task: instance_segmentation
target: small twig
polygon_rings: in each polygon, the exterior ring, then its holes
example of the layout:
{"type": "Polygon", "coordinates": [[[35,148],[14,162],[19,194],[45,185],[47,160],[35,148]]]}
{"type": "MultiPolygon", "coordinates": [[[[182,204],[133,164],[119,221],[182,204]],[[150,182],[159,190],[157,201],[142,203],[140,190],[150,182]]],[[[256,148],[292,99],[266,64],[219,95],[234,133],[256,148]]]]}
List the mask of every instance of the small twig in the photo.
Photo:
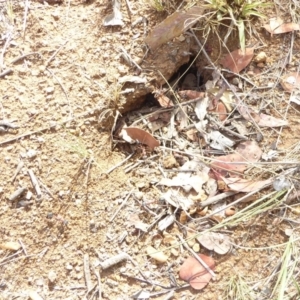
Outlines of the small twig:
{"type": "Polygon", "coordinates": [[[28,0],[25,0],[25,4],[24,15],[23,30],[23,38],[25,38],[26,25],[28,12],[29,5],[28,4],[28,0]]]}
{"type": "MultiPolygon", "coordinates": [[[[6,38],[6,40],[0,56],[0,70],[1,72],[4,67],[4,55],[9,45],[11,40],[11,35],[13,34],[9,33],[6,38]]],[[[8,74],[1,75],[4,73],[9,71],[13,71],[11,70],[7,70],[0,74],[0,77],[2,77],[6,75],[8,74]]]]}
{"type": "Polygon", "coordinates": [[[23,167],[24,166],[24,162],[21,160],[18,164],[17,168],[12,178],[11,177],[11,182],[13,183],[16,177],[19,173],[23,167]]]}
{"type": "Polygon", "coordinates": [[[127,52],[124,47],[120,46],[120,49],[122,53],[122,57],[130,64],[133,65],[131,64],[135,65],[141,72],[142,69],[131,57],[127,52]]]}
{"type": "Polygon", "coordinates": [[[89,256],[86,252],[83,257],[84,269],[85,278],[88,292],[89,292],[93,289],[93,285],[91,279],[91,275],[89,267],[89,256]]]}
{"type": "Polygon", "coordinates": [[[99,107],[97,107],[82,113],[76,116],[73,116],[69,118],[64,121],[56,123],[55,125],[51,125],[37,130],[31,132],[25,133],[16,137],[12,138],[2,142],[0,142],[0,145],[10,143],[19,139],[22,138],[33,135],[34,134],[41,133],[45,131],[49,130],[56,127],[58,125],[63,125],[74,120],[74,119],[79,118],[85,117],[99,109],[99,107]]]}
{"type": "Polygon", "coordinates": [[[48,68],[46,68],[46,69],[56,80],[59,84],[62,90],[65,95],[66,98],[70,109],[70,115],[71,117],[73,115],[73,111],[68,95],[64,87],[58,77],[48,68]]]}
{"type": "Polygon", "coordinates": [[[133,12],[131,8],[131,6],[129,2],[129,0],[125,0],[128,11],[129,17],[131,19],[133,12]]]}
{"type": "Polygon", "coordinates": [[[6,127],[10,128],[15,129],[19,128],[19,126],[14,124],[11,122],[5,120],[1,120],[0,122],[0,126],[6,127]]]}
{"type": "Polygon", "coordinates": [[[54,199],[55,199],[54,195],[52,193],[46,185],[39,179],[40,180],[38,180],[40,184],[50,196],[54,199]]]}
{"type": "Polygon", "coordinates": [[[123,252],[121,252],[121,253],[112,257],[108,259],[103,262],[100,262],[99,264],[102,270],[105,270],[121,262],[122,261],[130,259],[130,257],[127,253],[123,252]]]}
{"type": "Polygon", "coordinates": [[[48,65],[58,53],[68,42],[67,40],[66,42],[61,45],[54,53],[46,62],[45,65],[46,68],[48,65]]]}
{"type": "Polygon", "coordinates": [[[109,174],[116,169],[122,165],[128,160],[136,153],[134,152],[129,155],[122,161],[108,170],[109,171],[105,172],[105,174],[109,174]]]}
{"type": "Polygon", "coordinates": [[[38,198],[42,197],[41,196],[41,192],[38,181],[37,180],[32,170],[29,169],[28,172],[29,175],[33,186],[36,192],[38,198]]]}
{"type": "Polygon", "coordinates": [[[177,236],[180,240],[183,246],[194,255],[194,256],[199,262],[212,276],[213,278],[214,276],[215,279],[216,275],[204,261],[200,258],[198,254],[194,252],[182,238],[178,233],[177,236]]]}
{"type": "Polygon", "coordinates": [[[13,201],[19,197],[21,195],[28,189],[24,187],[22,187],[20,188],[13,193],[9,198],[9,201],[13,201]]]}
{"type": "Polygon", "coordinates": [[[18,241],[20,244],[22,248],[25,255],[28,256],[28,254],[24,245],[21,239],[18,240],[18,241]]]}
{"type": "Polygon", "coordinates": [[[134,189],[132,189],[128,194],[121,205],[119,207],[115,213],[114,214],[109,221],[112,222],[116,216],[122,208],[126,203],[131,195],[134,189]]]}
{"type": "Polygon", "coordinates": [[[14,64],[20,61],[29,56],[34,55],[39,55],[40,57],[40,53],[38,52],[30,52],[32,53],[25,54],[16,58],[12,61],[11,60],[11,64],[14,64]]]}
{"type": "Polygon", "coordinates": [[[12,69],[8,69],[6,70],[1,73],[0,74],[0,78],[4,77],[9,74],[14,72],[13,71],[12,69]]]}
{"type": "Polygon", "coordinates": [[[233,195],[237,194],[239,192],[225,192],[220,194],[219,194],[215,196],[209,198],[205,201],[199,203],[200,206],[203,207],[207,206],[216,202],[218,202],[224,199],[233,195]]]}
{"type": "Polygon", "coordinates": [[[101,279],[100,270],[98,273],[97,271],[94,267],[93,270],[93,271],[97,278],[98,284],[98,300],[102,300],[102,292],[101,283],[101,279]]]}

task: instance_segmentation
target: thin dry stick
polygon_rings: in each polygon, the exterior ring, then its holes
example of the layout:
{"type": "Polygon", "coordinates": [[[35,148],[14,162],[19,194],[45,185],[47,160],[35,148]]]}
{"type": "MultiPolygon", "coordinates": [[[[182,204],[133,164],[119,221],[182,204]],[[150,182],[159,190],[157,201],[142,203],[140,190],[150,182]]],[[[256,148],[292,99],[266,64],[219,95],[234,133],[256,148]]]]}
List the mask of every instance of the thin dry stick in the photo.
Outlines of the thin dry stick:
{"type": "Polygon", "coordinates": [[[12,69],[8,69],[6,70],[1,73],[0,74],[0,78],[5,77],[5,76],[11,74],[9,73],[13,73],[13,70],[12,69]]]}
{"type": "Polygon", "coordinates": [[[123,252],[120,253],[108,259],[103,262],[99,263],[100,266],[102,270],[105,270],[121,262],[122,261],[130,259],[130,257],[127,253],[123,252]]]}
{"type": "Polygon", "coordinates": [[[54,58],[58,53],[58,52],[69,42],[67,41],[61,45],[54,53],[46,62],[45,65],[46,68],[48,65],[54,58]]]}
{"type": "Polygon", "coordinates": [[[26,25],[28,12],[29,4],[28,5],[28,0],[25,0],[25,4],[23,5],[25,5],[24,14],[23,31],[23,38],[25,38],[26,25]]]}
{"type": "Polygon", "coordinates": [[[93,271],[97,278],[98,284],[98,300],[102,300],[102,293],[101,284],[101,280],[100,269],[98,273],[97,271],[94,267],[93,270],[93,271]]]}
{"type": "Polygon", "coordinates": [[[32,170],[30,169],[29,168],[28,173],[29,175],[33,186],[36,192],[38,198],[42,197],[41,196],[41,191],[39,185],[39,184],[32,170]]]}
{"type": "Polygon", "coordinates": [[[135,152],[133,152],[133,153],[129,155],[122,161],[108,170],[109,171],[105,172],[105,174],[109,174],[114,170],[121,166],[122,165],[133,156],[135,152]]]}
{"type": "Polygon", "coordinates": [[[20,61],[29,56],[33,55],[37,55],[41,56],[39,52],[30,52],[32,53],[25,54],[16,58],[12,61],[11,60],[11,64],[14,64],[20,61]]]}
{"type": "Polygon", "coordinates": [[[182,238],[178,233],[177,236],[180,240],[183,246],[194,255],[194,256],[211,275],[212,275],[215,279],[216,275],[204,261],[200,258],[198,254],[194,252],[182,238]]]}
{"type": "Polygon", "coordinates": [[[12,178],[11,177],[11,182],[13,183],[16,177],[23,167],[24,166],[24,162],[21,160],[18,164],[17,168],[12,178]]]}
{"type": "MultiPolygon", "coordinates": [[[[4,67],[4,55],[9,45],[11,40],[11,35],[12,35],[10,32],[6,38],[6,41],[2,50],[0,57],[0,71],[2,71],[4,67]]],[[[7,74],[3,75],[2,74],[6,72],[10,71],[12,70],[6,70],[6,71],[0,74],[0,77],[2,77],[6,75],[7,74]]]]}
{"type": "Polygon", "coordinates": [[[38,180],[40,184],[50,196],[54,199],[55,199],[54,195],[52,193],[46,185],[39,179],[40,180],[38,180]]]}
{"type": "Polygon", "coordinates": [[[14,201],[16,199],[28,189],[24,187],[22,187],[20,188],[11,194],[11,196],[7,199],[10,201],[14,201]]]}
{"type": "Polygon", "coordinates": [[[84,271],[86,283],[88,292],[92,290],[93,286],[91,279],[91,275],[89,267],[89,256],[86,252],[86,255],[85,253],[83,258],[84,266],[84,271]]]}
{"type": "Polygon", "coordinates": [[[131,4],[130,6],[129,0],[125,0],[129,15],[129,17],[130,19],[133,13],[132,9],[131,8],[131,4]]]}
{"type": "Polygon", "coordinates": [[[128,194],[121,205],[119,207],[112,217],[111,217],[110,221],[111,223],[122,208],[124,206],[131,195],[134,189],[132,189],[128,194]]]}
{"type": "Polygon", "coordinates": [[[25,255],[28,256],[28,254],[24,245],[21,239],[18,240],[18,241],[20,244],[22,248],[25,255]]]}
{"type": "Polygon", "coordinates": [[[240,192],[236,192],[228,191],[230,192],[225,192],[209,198],[205,201],[199,203],[200,206],[203,207],[204,207],[216,202],[220,202],[219,201],[236,194],[240,192]]]}
{"type": "Polygon", "coordinates": [[[68,95],[64,87],[58,77],[48,68],[45,69],[56,79],[56,80],[59,84],[62,90],[65,95],[66,99],[67,99],[70,110],[70,117],[74,116],[73,115],[73,110],[71,105],[70,102],[68,95]]]}
{"type": "Polygon", "coordinates": [[[82,113],[76,116],[73,116],[64,121],[58,122],[58,123],[54,125],[50,125],[46,127],[39,129],[38,130],[26,133],[23,134],[14,138],[9,139],[0,143],[0,145],[6,144],[28,136],[46,131],[56,127],[58,125],[63,125],[74,120],[74,119],[88,116],[90,114],[95,113],[96,109],[97,110],[102,108],[97,107],[82,113]]]}

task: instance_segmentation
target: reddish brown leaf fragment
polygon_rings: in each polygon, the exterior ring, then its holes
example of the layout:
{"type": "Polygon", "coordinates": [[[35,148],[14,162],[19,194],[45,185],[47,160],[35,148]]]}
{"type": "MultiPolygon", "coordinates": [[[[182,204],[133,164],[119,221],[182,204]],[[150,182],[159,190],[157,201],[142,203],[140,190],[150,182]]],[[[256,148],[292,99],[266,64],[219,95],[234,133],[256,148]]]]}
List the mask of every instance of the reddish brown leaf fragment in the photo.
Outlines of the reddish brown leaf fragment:
{"type": "Polygon", "coordinates": [[[262,151],[258,145],[255,141],[246,141],[239,144],[236,149],[234,153],[224,156],[216,157],[216,161],[213,161],[211,165],[214,168],[218,169],[221,174],[224,174],[224,171],[228,171],[241,173],[245,171],[252,162],[258,162],[261,157],[262,151]]]}
{"type": "Polygon", "coordinates": [[[235,73],[238,73],[246,67],[248,66],[252,59],[254,55],[254,48],[246,48],[244,54],[241,49],[234,50],[234,51],[226,55],[220,62],[224,67],[235,73]]]}
{"type": "Polygon", "coordinates": [[[126,132],[131,139],[136,140],[141,143],[147,145],[149,148],[154,149],[154,148],[159,146],[159,141],[158,141],[149,133],[139,128],[127,127],[129,128],[123,128],[124,132],[125,130],[126,132]]]}
{"type": "Polygon", "coordinates": [[[220,101],[218,101],[216,105],[216,106],[212,107],[214,108],[209,111],[212,112],[213,112],[217,114],[218,116],[219,114],[219,119],[220,121],[224,121],[227,117],[227,111],[225,105],[220,101]]]}
{"type": "Polygon", "coordinates": [[[157,100],[161,106],[161,107],[166,108],[173,107],[174,105],[172,101],[165,95],[162,93],[158,92],[154,92],[154,95],[157,100]]]}
{"type": "MultiPolygon", "coordinates": [[[[179,273],[180,278],[185,281],[189,283],[194,289],[199,290],[203,289],[209,282],[212,277],[212,276],[205,268],[201,263],[196,260],[196,258],[189,256],[185,261],[181,267],[179,273]]],[[[215,263],[212,257],[207,256],[202,254],[198,254],[201,259],[208,265],[211,270],[215,270],[215,263]]]]}
{"type": "Polygon", "coordinates": [[[194,7],[190,8],[187,12],[176,12],[169,16],[162,22],[155,27],[152,31],[145,39],[145,43],[149,46],[151,50],[154,50],[163,44],[174,38],[178,36],[193,26],[202,16],[204,8],[194,6],[194,7]]]}
{"type": "Polygon", "coordinates": [[[179,91],[178,93],[180,96],[181,97],[186,100],[192,100],[198,98],[203,98],[205,97],[205,93],[192,90],[182,90],[184,91],[179,91]]]}

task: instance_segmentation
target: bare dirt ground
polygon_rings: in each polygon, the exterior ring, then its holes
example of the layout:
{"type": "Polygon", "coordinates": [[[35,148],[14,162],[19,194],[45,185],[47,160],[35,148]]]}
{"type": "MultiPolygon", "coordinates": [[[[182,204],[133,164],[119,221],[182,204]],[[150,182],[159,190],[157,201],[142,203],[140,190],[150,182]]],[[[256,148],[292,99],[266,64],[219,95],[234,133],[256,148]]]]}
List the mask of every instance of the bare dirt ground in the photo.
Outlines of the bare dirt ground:
{"type": "MultiPolygon", "coordinates": [[[[158,149],[151,153],[139,151],[121,166],[115,167],[133,151],[126,145],[111,150],[111,136],[112,120],[106,117],[139,109],[147,94],[164,82],[156,71],[161,70],[168,80],[188,59],[180,54],[196,47],[191,37],[163,46],[155,53],[146,55],[144,36],[157,24],[164,20],[167,14],[158,12],[143,0],[129,0],[133,13],[128,15],[124,1],[122,7],[124,27],[103,27],[103,18],[113,10],[109,1],[66,1],[59,3],[28,1],[20,2],[0,0],[1,17],[0,22],[0,73],[11,70],[9,74],[0,78],[0,120],[8,120],[19,127],[2,132],[0,138],[1,159],[0,204],[0,243],[17,242],[16,249],[0,249],[0,299],[104,299],[131,299],[139,291],[149,291],[153,299],[299,299],[294,282],[300,279],[298,264],[292,272],[283,298],[273,291],[289,237],[285,229],[293,229],[296,240],[299,235],[299,210],[297,198],[287,205],[295,208],[281,207],[267,210],[236,226],[227,226],[220,231],[231,236],[234,245],[226,255],[220,255],[201,246],[199,251],[214,258],[216,278],[202,291],[196,291],[179,278],[178,273],[181,265],[190,254],[181,246],[171,253],[164,233],[158,231],[157,222],[172,211],[178,220],[165,231],[174,236],[189,226],[198,233],[202,228],[195,215],[181,224],[179,211],[174,212],[161,198],[161,187],[155,185],[172,152],[158,149]],[[159,264],[147,254],[146,249],[150,245],[156,248],[168,248],[168,262],[159,264]],[[121,252],[126,252],[136,264],[129,259],[102,271],[99,264],[121,252]],[[120,83],[119,79],[128,75],[147,76],[146,84],[120,83]],[[142,66],[141,72],[120,57],[120,45],[142,66]],[[146,232],[133,226],[136,216],[149,227],[146,232]],[[30,178],[30,171],[34,174],[41,191],[39,195],[30,178]],[[147,23],[140,22],[134,28],[130,25],[142,16],[147,19],[147,23]],[[21,188],[26,188],[20,196],[11,200],[13,193],[21,188]],[[136,162],[141,163],[126,174],[125,168],[136,162]],[[238,292],[241,282],[245,282],[244,293],[238,292]],[[16,176],[17,166],[22,166],[16,176]]],[[[268,58],[259,70],[259,76],[253,76],[258,68],[254,62],[248,67],[249,77],[258,87],[275,83],[274,88],[253,90],[250,104],[278,117],[287,119],[289,124],[283,128],[262,128],[264,138],[259,145],[267,153],[276,143],[280,161],[290,154],[297,160],[297,144],[299,140],[299,105],[288,104],[289,94],[285,93],[277,82],[281,72],[297,71],[300,55],[299,33],[271,36],[258,26],[257,33],[264,45],[257,51],[264,51],[268,58]],[[285,64],[288,53],[292,56],[290,63],[285,64]]],[[[218,43],[211,38],[207,47],[215,60],[220,53],[218,43]]],[[[281,16],[289,21],[290,15],[280,7],[281,16]]],[[[229,50],[238,49],[238,44],[231,43],[229,50]]],[[[244,203],[236,207],[239,211],[249,203],[244,203]]],[[[274,176],[280,173],[277,168],[272,170],[274,176]]],[[[299,243],[295,241],[293,247],[299,250],[299,243]]],[[[254,130],[250,139],[257,139],[254,130]]],[[[282,164],[280,171],[290,166],[282,164]]],[[[136,299],[149,298],[137,295],[136,299]]],[[[291,255],[291,263],[297,258],[291,255]]],[[[259,192],[257,198],[266,193],[259,192]]],[[[227,205],[233,199],[226,199],[227,205]]]]}

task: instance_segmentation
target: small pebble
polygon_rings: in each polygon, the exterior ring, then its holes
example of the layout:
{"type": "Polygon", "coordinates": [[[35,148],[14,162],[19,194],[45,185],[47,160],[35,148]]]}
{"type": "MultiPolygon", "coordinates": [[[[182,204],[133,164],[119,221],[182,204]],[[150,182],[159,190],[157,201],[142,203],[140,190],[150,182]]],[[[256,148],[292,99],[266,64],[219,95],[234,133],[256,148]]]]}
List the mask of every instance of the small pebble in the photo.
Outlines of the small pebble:
{"type": "Polygon", "coordinates": [[[52,270],[50,270],[48,274],[48,278],[51,283],[54,283],[57,277],[56,273],[52,270]]]}

